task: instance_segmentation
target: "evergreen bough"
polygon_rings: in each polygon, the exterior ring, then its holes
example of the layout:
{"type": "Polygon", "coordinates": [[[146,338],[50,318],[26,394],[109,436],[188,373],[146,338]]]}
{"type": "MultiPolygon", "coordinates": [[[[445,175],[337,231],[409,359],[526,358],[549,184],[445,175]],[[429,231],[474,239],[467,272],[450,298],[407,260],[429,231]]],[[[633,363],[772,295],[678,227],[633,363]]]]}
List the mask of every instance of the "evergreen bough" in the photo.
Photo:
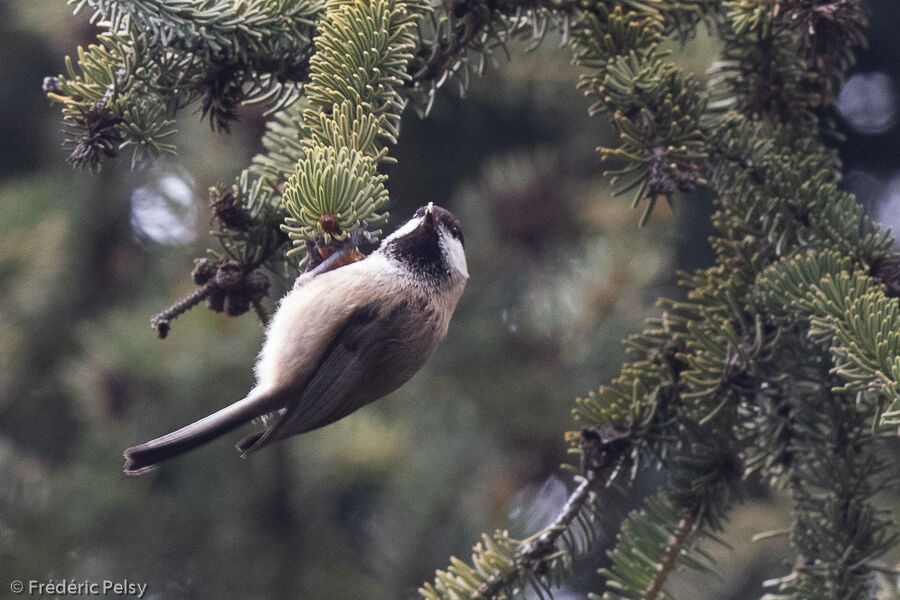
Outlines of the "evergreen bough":
{"type": "Polygon", "coordinates": [[[235,315],[246,309],[236,282],[244,281],[255,304],[265,291],[254,270],[296,264],[287,251],[308,265],[353,242],[357,230],[378,236],[387,194],[378,166],[399,134],[400,117],[409,102],[426,115],[438,88],[452,78],[464,84],[490,51],[513,36],[542,37],[548,27],[560,26],[584,75],[578,84],[593,101],[589,113],[611,117],[622,143],[601,150],[611,163],[617,193],[630,194],[647,220],[659,200],[670,202],[702,185],[716,192],[714,265],[683,277],[687,300],[660,300],[662,313],[625,342],[630,357],[615,380],[575,402],[577,429],[566,436],[580,463],[575,468],[578,486],[552,525],[521,541],[502,531],[482,536],[469,563],[455,559],[419,592],[428,599],[548,597],[572,569],[572,557],[590,548],[605,488],[614,482],[625,486],[647,467],[664,467],[669,482],[624,521],[610,556],[603,599],[667,599],[666,580],[678,565],[701,569],[713,566],[697,542],[722,530],[741,478],[753,475],[791,495],[795,519],[790,533],[796,561],[789,575],[770,583],[779,597],[809,600],[868,598],[877,558],[896,542],[896,528],[871,502],[875,494],[891,485],[884,443],[900,422],[900,260],[890,252],[892,238],[862,214],[853,196],[838,189],[839,161],[821,140],[834,132],[827,113],[867,21],[862,0],[709,1],[705,0],[453,0],[433,6],[421,0],[82,0],[106,31],[58,78],[48,78],[45,87],[71,127],[71,161],[92,168],[130,146],[135,163],[147,154],[174,150],[166,141],[177,111],[198,101],[214,127],[226,128],[240,102],[268,102],[273,112],[263,142],[266,150],[230,185],[210,192],[224,254],[195,268],[198,291],[156,319],[159,327],[201,300],[235,315]],[[710,85],[674,65],[661,43],[668,38],[688,39],[702,22],[723,42],[722,59],[710,85]]]}

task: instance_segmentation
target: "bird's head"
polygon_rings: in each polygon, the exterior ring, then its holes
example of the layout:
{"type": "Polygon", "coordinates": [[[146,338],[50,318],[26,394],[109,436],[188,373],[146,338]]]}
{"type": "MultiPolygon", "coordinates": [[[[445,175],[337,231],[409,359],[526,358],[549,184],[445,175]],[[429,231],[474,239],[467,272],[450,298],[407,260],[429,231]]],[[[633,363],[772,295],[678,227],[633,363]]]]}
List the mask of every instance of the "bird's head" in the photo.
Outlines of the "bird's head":
{"type": "Polygon", "coordinates": [[[411,219],[385,239],[380,249],[389,259],[408,271],[417,279],[429,285],[440,285],[455,280],[468,278],[463,236],[459,221],[450,211],[430,203],[416,211],[411,219]]]}

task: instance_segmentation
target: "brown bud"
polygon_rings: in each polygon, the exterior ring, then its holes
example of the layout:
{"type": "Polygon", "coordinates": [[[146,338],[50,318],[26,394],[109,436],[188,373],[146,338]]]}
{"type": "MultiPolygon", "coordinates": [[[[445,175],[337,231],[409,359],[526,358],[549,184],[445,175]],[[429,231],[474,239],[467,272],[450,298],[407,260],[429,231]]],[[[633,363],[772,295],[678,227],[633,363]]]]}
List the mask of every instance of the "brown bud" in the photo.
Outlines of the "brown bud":
{"type": "Polygon", "coordinates": [[[208,308],[216,312],[222,312],[224,309],[224,304],[226,293],[224,290],[219,289],[215,289],[206,297],[205,302],[208,308]]]}
{"type": "Polygon", "coordinates": [[[259,271],[253,271],[246,276],[244,282],[245,288],[250,295],[251,301],[258,301],[266,295],[270,284],[268,277],[259,271]]]}
{"type": "Polygon", "coordinates": [[[239,266],[232,264],[226,264],[219,267],[215,277],[215,282],[218,287],[224,290],[234,290],[240,287],[243,281],[244,275],[243,271],[239,266]]]}
{"type": "Polygon", "coordinates": [[[217,266],[215,262],[207,258],[194,259],[194,268],[191,274],[194,281],[197,285],[202,285],[208,282],[216,274],[217,266]]]}
{"type": "Polygon", "coordinates": [[[243,314],[249,310],[250,306],[250,300],[244,290],[227,292],[224,299],[224,307],[225,313],[229,316],[238,316],[243,314]]]}
{"type": "Polygon", "coordinates": [[[342,231],[338,222],[334,214],[327,213],[320,216],[319,223],[323,232],[333,235],[339,234],[342,231]]]}
{"type": "Polygon", "coordinates": [[[210,207],[213,214],[213,218],[217,220],[228,229],[242,231],[246,231],[252,223],[249,215],[245,208],[239,203],[235,197],[231,187],[220,186],[210,188],[209,199],[210,207]]]}

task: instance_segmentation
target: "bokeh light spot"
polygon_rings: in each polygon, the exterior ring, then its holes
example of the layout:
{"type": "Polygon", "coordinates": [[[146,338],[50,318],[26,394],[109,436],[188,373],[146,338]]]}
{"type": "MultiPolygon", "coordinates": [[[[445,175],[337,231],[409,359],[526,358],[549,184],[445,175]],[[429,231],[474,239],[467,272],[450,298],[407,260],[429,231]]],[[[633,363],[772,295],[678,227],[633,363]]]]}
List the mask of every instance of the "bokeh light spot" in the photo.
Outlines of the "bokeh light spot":
{"type": "Polygon", "coordinates": [[[878,204],[876,210],[876,217],[879,222],[886,227],[890,228],[895,235],[900,231],[900,173],[896,173],[888,183],[878,204]]]}
{"type": "Polygon", "coordinates": [[[838,109],[851,128],[860,133],[867,134],[880,134],[892,128],[896,120],[896,100],[892,78],[887,74],[879,72],[864,74],[858,74],[849,78],[840,91],[838,99],[838,109]]]}
{"type": "Polygon", "coordinates": [[[196,228],[198,212],[194,197],[194,182],[190,175],[183,173],[164,172],[145,185],[135,189],[131,197],[131,225],[138,234],[160,244],[173,245],[187,244],[195,240],[197,235],[196,228]]]}

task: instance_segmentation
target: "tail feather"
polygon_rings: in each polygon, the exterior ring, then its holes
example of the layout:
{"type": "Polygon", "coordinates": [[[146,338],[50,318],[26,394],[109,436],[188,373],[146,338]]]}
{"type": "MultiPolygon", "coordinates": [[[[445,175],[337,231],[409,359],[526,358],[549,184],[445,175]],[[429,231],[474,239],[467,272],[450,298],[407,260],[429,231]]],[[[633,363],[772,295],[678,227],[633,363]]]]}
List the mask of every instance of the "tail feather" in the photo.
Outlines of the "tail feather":
{"type": "Polygon", "coordinates": [[[235,446],[242,454],[242,456],[245,456],[252,451],[258,449],[256,446],[260,439],[262,437],[266,430],[262,430],[254,433],[240,440],[235,446]]]}
{"type": "Polygon", "coordinates": [[[277,408],[277,398],[272,395],[254,390],[245,398],[187,426],[143,444],[128,448],[122,453],[125,458],[124,472],[129,475],[137,475],[150,471],[160,462],[179,455],[205,444],[277,408]]]}

